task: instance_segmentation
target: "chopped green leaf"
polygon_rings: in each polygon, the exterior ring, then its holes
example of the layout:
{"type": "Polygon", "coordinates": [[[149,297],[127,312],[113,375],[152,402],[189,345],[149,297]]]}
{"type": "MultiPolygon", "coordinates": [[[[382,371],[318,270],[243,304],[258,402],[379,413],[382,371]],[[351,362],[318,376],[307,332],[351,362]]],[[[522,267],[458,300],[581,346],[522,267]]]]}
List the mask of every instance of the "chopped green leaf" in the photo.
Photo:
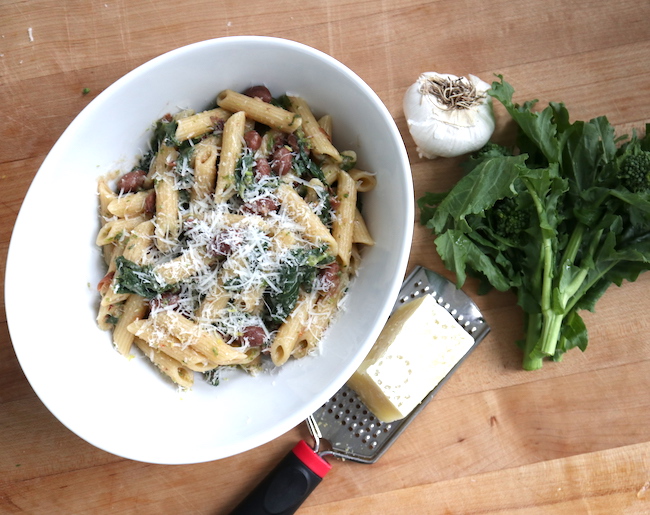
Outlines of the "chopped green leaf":
{"type": "Polygon", "coordinates": [[[136,264],[120,255],[116,260],[116,289],[117,293],[131,293],[136,294],[148,299],[152,299],[159,294],[169,290],[174,286],[161,283],[158,279],[152,272],[150,267],[142,266],[136,264]]]}

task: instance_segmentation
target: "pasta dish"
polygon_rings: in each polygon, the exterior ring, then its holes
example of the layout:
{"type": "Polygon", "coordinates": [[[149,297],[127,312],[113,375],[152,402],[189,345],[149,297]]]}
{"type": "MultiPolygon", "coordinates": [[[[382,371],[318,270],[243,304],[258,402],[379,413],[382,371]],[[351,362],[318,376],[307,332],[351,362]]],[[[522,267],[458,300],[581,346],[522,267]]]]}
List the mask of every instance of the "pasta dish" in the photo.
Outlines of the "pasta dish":
{"type": "Polygon", "coordinates": [[[377,184],[374,174],[357,168],[355,151],[339,151],[332,143],[332,119],[328,114],[317,119],[307,103],[301,97],[285,95],[275,98],[265,86],[255,86],[242,93],[226,90],[218,94],[215,107],[201,112],[186,111],[166,115],[156,123],[150,149],[133,169],[116,177],[101,177],[98,186],[101,227],[95,241],[102,249],[108,272],[97,285],[101,297],[97,319],[100,329],[111,331],[115,348],[127,357],[135,346],[181,388],[191,388],[197,372],[216,385],[222,368],[236,366],[255,373],[265,362],[279,367],[292,358],[301,358],[314,351],[343,300],[351,277],[358,271],[361,246],[374,244],[360,211],[359,193],[371,190],[377,184]]]}

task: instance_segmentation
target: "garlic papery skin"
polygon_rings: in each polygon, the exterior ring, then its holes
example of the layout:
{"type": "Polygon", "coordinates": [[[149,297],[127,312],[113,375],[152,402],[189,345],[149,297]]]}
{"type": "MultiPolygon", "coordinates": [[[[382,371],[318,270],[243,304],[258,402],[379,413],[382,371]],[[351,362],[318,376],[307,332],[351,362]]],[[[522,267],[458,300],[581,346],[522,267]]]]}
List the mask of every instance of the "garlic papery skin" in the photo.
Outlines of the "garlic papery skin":
{"type": "Polygon", "coordinates": [[[495,123],[491,98],[486,94],[491,85],[470,74],[468,78],[433,72],[427,72],[420,75],[417,81],[407,89],[403,102],[403,108],[409,130],[417,148],[418,156],[430,159],[438,157],[454,157],[473,152],[483,147],[490,140],[495,128],[495,123]]]}

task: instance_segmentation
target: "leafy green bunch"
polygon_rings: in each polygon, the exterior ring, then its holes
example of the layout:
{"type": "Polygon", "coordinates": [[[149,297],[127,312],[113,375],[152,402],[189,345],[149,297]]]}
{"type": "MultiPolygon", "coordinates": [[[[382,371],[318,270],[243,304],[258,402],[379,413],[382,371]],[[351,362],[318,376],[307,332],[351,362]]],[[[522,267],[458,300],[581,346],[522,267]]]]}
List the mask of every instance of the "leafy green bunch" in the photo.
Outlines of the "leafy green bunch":
{"type": "Polygon", "coordinates": [[[481,293],[491,288],[514,291],[525,315],[525,339],[518,343],[523,350],[523,369],[541,369],[545,357],[559,361],[565,352],[576,347],[584,351],[588,341],[587,329],[579,311],[594,311],[596,303],[611,284],[621,285],[625,281],[635,281],[650,265],[650,123],[646,127],[646,137],[617,138],[606,117],[570,123],[568,111],[562,103],[550,103],[544,110],[534,110],[537,101],[513,104],[514,88],[500,77],[492,84],[489,94],[504,106],[517,126],[516,144],[510,149],[491,143],[462,163],[467,173],[449,192],[428,193],[418,200],[422,222],[436,235],[435,244],[445,266],[456,274],[458,287],[462,287],[469,273],[482,279],[481,293]]]}

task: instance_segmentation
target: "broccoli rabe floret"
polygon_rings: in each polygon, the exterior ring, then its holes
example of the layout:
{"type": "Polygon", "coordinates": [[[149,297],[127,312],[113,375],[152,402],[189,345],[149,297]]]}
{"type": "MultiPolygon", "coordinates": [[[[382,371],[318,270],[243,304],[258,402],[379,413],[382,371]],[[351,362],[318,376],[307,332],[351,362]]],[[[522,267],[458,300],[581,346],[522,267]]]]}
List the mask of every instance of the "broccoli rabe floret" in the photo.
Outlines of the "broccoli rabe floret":
{"type": "Polygon", "coordinates": [[[494,157],[511,156],[513,152],[509,148],[499,144],[491,142],[488,142],[480,149],[472,154],[470,158],[477,159],[484,159],[494,157]]]}
{"type": "Polygon", "coordinates": [[[496,235],[502,238],[513,242],[520,243],[526,238],[525,230],[530,226],[530,213],[520,208],[515,198],[504,198],[495,203],[491,209],[489,214],[492,229],[496,235]]]}
{"type": "Polygon", "coordinates": [[[634,193],[650,190],[650,151],[642,151],[638,153],[627,155],[622,161],[618,172],[618,176],[622,184],[634,193]]]}

